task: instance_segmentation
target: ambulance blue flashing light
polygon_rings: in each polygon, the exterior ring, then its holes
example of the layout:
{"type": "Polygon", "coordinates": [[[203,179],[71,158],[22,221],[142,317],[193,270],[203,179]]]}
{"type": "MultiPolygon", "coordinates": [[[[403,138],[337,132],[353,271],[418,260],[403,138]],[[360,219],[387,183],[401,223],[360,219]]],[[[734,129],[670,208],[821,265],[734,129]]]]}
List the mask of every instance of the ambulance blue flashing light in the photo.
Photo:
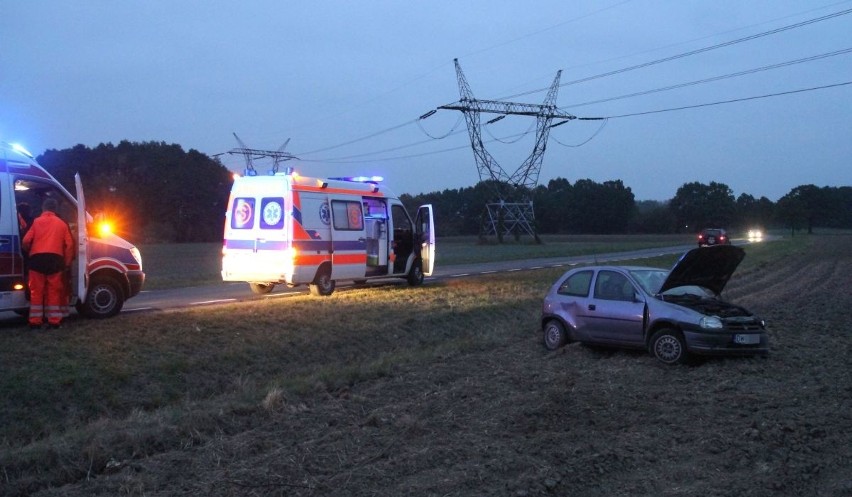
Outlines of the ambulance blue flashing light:
{"type": "Polygon", "coordinates": [[[244,172],[243,176],[255,176],[257,175],[257,171],[254,169],[245,169],[244,172]]]}
{"type": "Polygon", "coordinates": [[[345,181],[367,183],[378,183],[383,181],[383,177],[379,176],[373,176],[369,177],[365,176],[349,176],[345,177],[331,178],[332,179],[345,181]]]}

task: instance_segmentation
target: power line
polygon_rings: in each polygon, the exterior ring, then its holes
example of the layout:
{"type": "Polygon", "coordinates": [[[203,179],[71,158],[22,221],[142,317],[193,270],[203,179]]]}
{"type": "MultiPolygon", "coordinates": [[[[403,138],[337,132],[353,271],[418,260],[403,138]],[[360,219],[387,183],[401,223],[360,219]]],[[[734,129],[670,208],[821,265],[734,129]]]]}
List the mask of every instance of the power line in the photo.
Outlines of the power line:
{"type": "Polygon", "coordinates": [[[608,116],[607,119],[612,119],[639,116],[667,112],[691,109],[726,104],[760,99],[787,95],[806,92],[833,88],[852,84],[852,80],[845,82],[815,87],[793,90],[782,92],[741,98],[693,105],[664,109],[627,114],[620,115],[608,116]]]}
{"type": "Polygon", "coordinates": [[[800,63],[809,62],[852,52],[852,48],[845,49],[789,61],[728,74],[669,86],[650,90],[632,93],[628,94],[575,104],[570,104],[563,107],[570,108],[584,106],[640,96],[692,86],[752,74],[759,72],[795,65],[800,63]]]}
{"type": "MultiPolygon", "coordinates": [[[[575,146],[583,145],[599,134],[609,119],[613,119],[631,117],[684,110],[754,100],[839,87],[848,85],[852,85],[852,81],[769,94],[741,98],[686,106],[605,117],[601,127],[587,140],[575,146]]],[[[347,160],[349,159],[372,155],[414,146],[425,142],[421,141],[414,144],[402,146],[378,152],[360,154],[356,156],[341,157],[322,160],[323,159],[302,160],[302,162],[325,163],[361,163],[366,161],[360,160],[347,160]]],[[[369,162],[377,162],[396,161],[440,154],[465,149],[469,149],[469,145],[462,146],[409,155],[373,159],[369,162]]],[[[504,137],[506,140],[526,133],[520,133],[504,137]]],[[[489,143],[495,140],[490,140],[485,143],[489,143]]],[[[573,146],[560,143],[565,146],[573,146]]]]}
{"type": "Polygon", "coordinates": [[[366,140],[385,133],[404,127],[416,122],[421,118],[417,118],[382,130],[359,138],[336,145],[310,151],[302,152],[296,155],[308,155],[320,152],[331,150],[355,143],[366,140]]]}
{"type": "MultiPolygon", "coordinates": [[[[805,26],[826,20],[852,13],[852,8],[800,22],[763,32],[732,40],[663,58],[583,78],[578,79],[560,84],[560,87],[572,85],[619,74],[679,59],[733,45],[805,26]]],[[[538,93],[549,90],[549,88],[538,89],[504,97],[502,99],[514,98],[531,94],[538,93]]]]}

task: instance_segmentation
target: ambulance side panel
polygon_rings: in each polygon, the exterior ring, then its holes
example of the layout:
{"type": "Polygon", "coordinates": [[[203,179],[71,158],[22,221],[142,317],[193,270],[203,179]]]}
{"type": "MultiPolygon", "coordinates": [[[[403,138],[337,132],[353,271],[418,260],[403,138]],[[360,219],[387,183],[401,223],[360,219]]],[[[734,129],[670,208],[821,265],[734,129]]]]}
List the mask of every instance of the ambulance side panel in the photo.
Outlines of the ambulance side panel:
{"type": "Polygon", "coordinates": [[[292,284],[307,284],[312,282],[320,268],[331,264],[331,251],[332,247],[330,217],[330,206],[327,200],[327,195],[319,193],[294,191],[294,208],[293,212],[294,226],[295,269],[292,284]]]}
{"type": "Polygon", "coordinates": [[[332,280],[360,279],[364,277],[366,273],[367,256],[366,249],[366,235],[362,199],[361,195],[336,195],[329,195],[332,217],[332,280]]]}

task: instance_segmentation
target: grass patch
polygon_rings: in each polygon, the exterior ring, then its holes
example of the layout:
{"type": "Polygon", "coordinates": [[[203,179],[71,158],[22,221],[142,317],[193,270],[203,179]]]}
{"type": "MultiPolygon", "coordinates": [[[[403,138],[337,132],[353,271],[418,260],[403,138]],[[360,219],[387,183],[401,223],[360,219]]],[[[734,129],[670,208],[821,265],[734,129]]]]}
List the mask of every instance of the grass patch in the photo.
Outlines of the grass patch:
{"type": "MultiPolygon", "coordinates": [[[[492,243],[480,244],[476,237],[460,237],[440,238],[437,243],[437,265],[444,266],[473,263],[574,256],[588,254],[596,254],[693,243],[695,238],[690,235],[553,235],[541,237],[544,243],[535,245],[528,237],[517,242],[509,240],[502,244],[492,243]]],[[[221,243],[157,244],[140,246],[146,278],[145,289],[150,290],[216,284],[221,283],[221,243]]]]}

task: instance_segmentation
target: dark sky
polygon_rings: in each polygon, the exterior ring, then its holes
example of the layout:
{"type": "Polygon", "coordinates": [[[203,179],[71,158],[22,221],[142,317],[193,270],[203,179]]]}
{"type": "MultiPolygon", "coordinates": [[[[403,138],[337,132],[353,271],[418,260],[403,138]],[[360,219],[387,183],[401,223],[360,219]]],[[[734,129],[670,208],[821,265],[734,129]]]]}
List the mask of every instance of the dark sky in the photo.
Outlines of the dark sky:
{"type": "MultiPolygon", "coordinates": [[[[622,1],[309,1],[86,1],[36,0],[4,2],[0,27],[0,140],[20,143],[33,152],[125,140],[176,143],[211,155],[237,148],[234,132],[251,148],[276,150],[289,138],[286,150],[300,158],[291,163],[301,174],[311,176],[382,175],[391,190],[412,194],[474,185],[479,179],[462,113],[445,109],[418,123],[417,117],[460,98],[453,59],[458,58],[475,97],[540,104],[559,69],[562,73],[556,103],[562,111],[581,117],[611,117],[605,121],[573,121],[551,130],[539,183],[556,178],[624,181],[639,200],[667,200],[686,182],[723,182],[739,193],[776,200],[798,185],[852,186],[852,84],[809,90],[852,82],[852,32],[852,2],[762,0],[622,1]],[[743,99],[729,104],[700,105],[743,99]],[[755,97],[801,91],[767,98],[755,97]]],[[[481,135],[490,154],[509,173],[521,165],[534,147],[535,118],[515,116],[484,126],[494,115],[483,114],[481,135]]],[[[224,154],[220,159],[236,172],[243,168],[241,156],[224,154]]]]}

